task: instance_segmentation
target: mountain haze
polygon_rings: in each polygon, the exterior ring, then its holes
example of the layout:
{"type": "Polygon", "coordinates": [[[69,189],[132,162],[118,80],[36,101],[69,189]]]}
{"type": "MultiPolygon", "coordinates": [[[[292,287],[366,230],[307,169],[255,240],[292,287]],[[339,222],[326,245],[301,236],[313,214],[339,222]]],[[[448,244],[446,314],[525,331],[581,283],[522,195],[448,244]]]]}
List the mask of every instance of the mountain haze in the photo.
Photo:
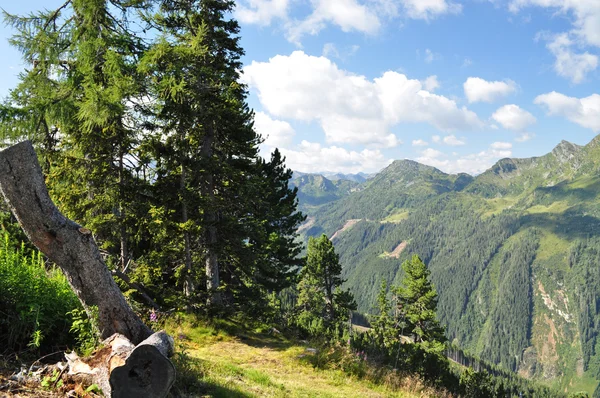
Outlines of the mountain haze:
{"type": "Polygon", "coordinates": [[[475,177],[466,174],[450,175],[432,167],[408,160],[395,161],[371,179],[344,191],[333,189],[326,177],[318,184],[298,185],[302,199],[322,189],[321,202],[302,203],[309,222],[302,231],[305,237],[326,234],[332,238],[340,257],[348,287],[354,292],[361,312],[372,312],[378,290],[383,279],[398,284],[402,277],[401,263],[415,252],[428,264],[439,295],[438,316],[446,328],[449,339],[472,354],[528,377],[541,379],[563,389],[593,391],[600,378],[600,306],[597,301],[600,291],[600,142],[598,137],[584,147],[563,141],[547,155],[526,159],[502,159],[487,171],[475,177]]]}

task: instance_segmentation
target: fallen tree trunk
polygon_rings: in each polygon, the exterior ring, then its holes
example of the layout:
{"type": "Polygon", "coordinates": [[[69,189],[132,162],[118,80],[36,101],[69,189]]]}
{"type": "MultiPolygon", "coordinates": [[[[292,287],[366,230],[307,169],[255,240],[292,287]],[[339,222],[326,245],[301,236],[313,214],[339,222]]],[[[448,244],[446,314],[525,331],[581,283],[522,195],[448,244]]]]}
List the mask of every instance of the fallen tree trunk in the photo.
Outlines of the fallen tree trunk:
{"type": "Polygon", "coordinates": [[[69,374],[84,377],[88,377],[101,388],[105,396],[116,398],[142,397],[147,398],[165,398],[175,380],[175,368],[168,358],[173,352],[173,340],[163,330],[152,335],[135,347],[127,338],[119,334],[112,335],[102,343],[103,347],[88,359],[81,359],[74,352],[66,355],[69,366],[69,374]]]}
{"type": "Polygon", "coordinates": [[[0,189],[11,210],[26,234],[35,246],[62,269],[68,280],[87,312],[91,315],[90,307],[95,306],[98,310],[98,325],[102,340],[116,333],[124,335],[134,344],[138,344],[151,335],[151,331],[131,309],[113,279],[109,270],[103,261],[90,231],[63,216],[56,207],[49,196],[34,148],[28,140],[0,152],[0,189]]]}

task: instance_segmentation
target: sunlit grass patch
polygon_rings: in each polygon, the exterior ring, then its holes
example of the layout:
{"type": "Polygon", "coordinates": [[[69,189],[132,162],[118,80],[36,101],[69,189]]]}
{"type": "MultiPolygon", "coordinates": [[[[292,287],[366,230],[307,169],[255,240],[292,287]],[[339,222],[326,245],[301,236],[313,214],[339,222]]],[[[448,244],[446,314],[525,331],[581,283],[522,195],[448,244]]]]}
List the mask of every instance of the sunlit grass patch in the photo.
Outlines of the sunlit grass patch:
{"type": "MultiPolygon", "coordinates": [[[[429,396],[418,392],[412,393],[394,387],[394,384],[377,384],[367,379],[360,379],[336,368],[320,369],[314,366],[311,347],[291,341],[279,336],[255,332],[256,328],[249,330],[240,329],[238,335],[231,334],[221,329],[219,325],[209,325],[186,315],[181,315],[165,322],[165,326],[175,333],[178,354],[173,358],[178,370],[178,377],[174,392],[179,396],[236,397],[405,397],[429,396]],[[177,339],[176,332],[185,335],[185,339],[177,339]]],[[[415,388],[420,391],[424,388],[415,384],[415,388]]],[[[406,384],[409,379],[403,379],[406,384]]]]}
{"type": "Polygon", "coordinates": [[[559,214],[564,212],[570,207],[567,201],[556,201],[548,206],[540,205],[536,205],[531,207],[527,209],[526,213],[531,214],[548,213],[559,214]]]}
{"type": "Polygon", "coordinates": [[[380,222],[383,223],[399,223],[407,219],[410,213],[406,210],[401,210],[396,212],[389,215],[380,222]]]}

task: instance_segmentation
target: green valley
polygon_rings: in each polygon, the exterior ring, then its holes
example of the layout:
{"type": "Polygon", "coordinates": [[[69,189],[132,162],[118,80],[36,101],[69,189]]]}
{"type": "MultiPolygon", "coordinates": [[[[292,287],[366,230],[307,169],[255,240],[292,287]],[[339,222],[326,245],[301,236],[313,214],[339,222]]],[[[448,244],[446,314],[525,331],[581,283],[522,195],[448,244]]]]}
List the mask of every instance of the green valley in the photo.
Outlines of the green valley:
{"type": "MultiPolygon", "coordinates": [[[[354,187],[352,192],[330,196],[319,205],[303,207],[311,224],[301,231],[307,237],[325,233],[332,239],[340,256],[347,287],[354,293],[361,313],[373,313],[377,292],[383,279],[396,285],[404,275],[399,264],[417,253],[428,265],[439,296],[438,315],[451,342],[473,355],[529,378],[537,379],[565,391],[586,390],[591,394],[600,380],[600,313],[596,299],[600,293],[600,158],[598,137],[584,147],[562,141],[552,152],[540,157],[527,159],[503,159],[476,178],[466,174],[450,175],[435,168],[407,160],[395,161],[374,177],[354,187]]],[[[303,186],[298,185],[302,205],[303,186]]],[[[320,186],[326,187],[328,183],[325,178],[320,186]]]]}

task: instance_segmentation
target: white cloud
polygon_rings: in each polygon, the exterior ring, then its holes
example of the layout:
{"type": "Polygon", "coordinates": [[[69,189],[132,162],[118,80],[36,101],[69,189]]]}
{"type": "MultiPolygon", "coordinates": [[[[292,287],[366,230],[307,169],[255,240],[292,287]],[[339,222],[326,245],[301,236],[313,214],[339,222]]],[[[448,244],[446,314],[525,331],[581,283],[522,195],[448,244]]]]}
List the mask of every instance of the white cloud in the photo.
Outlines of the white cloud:
{"type": "Polygon", "coordinates": [[[280,21],[286,32],[288,40],[299,45],[303,35],[315,35],[329,25],[335,25],[345,32],[356,31],[368,34],[374,34],[378,32],[382,24],[396,18],[405,18],[431,20],[445,14],[458,14],[463,9],[461,5],[448,0],[310,0],[309,4],[310,10],[308,15],[297,19],[290,18],[292,5],[300,2],[293,0],[239,0],[234,16],[243,23],[254,24],[261,26],[271,25],[276,20],[280,21]]]}
{"type": "Polygon", "coordinates": [[[515,139],[516,142],[524,142],[529,140],[535,137],[535,134],[533,133],[523,132],[525,133],[520,133],[515,139]]]}
{"type": "Polygon", "coordinates": [[[506,129],[516,131],[522,131],[536,122],[536,118],[530,113],[513,104],[506,105],[496,110],[492,116],[492,118],[506,129]]]}
{"type": "Polygon", "coordinates": [[[600,94],[594,94],[583,98],[569,97],[563,94],[554,91],[549,93],[541,95],[535,98],[534,103],[545,107],[549,115],[556,115],[565,117],[569,120],[585,128],[588,128],[596,132],[600,131],[600,94]]]}
{"type": "Polygon", "coordinates": [[[577,37],[585,44],[600,47],[600,3],[596,0],[512,0],[509,6],[510,10],[515,13],[527,6],[537,6],[557,9],[563,13],[571,13],[573,17],[573,28],[570,32],[577,37]]]}
{"type": "Polygon", "coordinates": [[[286,157],[286,165],[294,170],[305,172],[309,172],[332,171],[346,173],[369,172],[378,171],[387,166],[393,160],[387,158],[378,150],[365,149],[359,152],[355,151],[350,151],[336,146],[324,147],[317,143],[312,143],[307,141],[303,141],[296,149],[280,149],[281,153],[286,157]]]}
{"type": "Polygon", "coordinates": [[[357,31],[368,34],[374,34],[379,30],[381,23],[378,17],[371,8],[354,0],[312,0],[313,11],[308,17],[302,20],[289,21],[286,25],[287,29],[287,36],[288,40],[299,45],[302,37],[307,34],[312,35],[316,35],[330,23],[335,25],[342,29],[343,32],[357,31]]]}
{"type": "Polygon", "coordinates": [[[389,129],[396,124],[421,122],[429,124],[442,131],[468,130],[483,127],[482,123],[475,113],[464,107],[460,107],[451,99],[423,90],[422,83],[399,73],[390,71],[373,80],[340,69],[327,58],[310,56],[301,51],[295,51],[289,56],[278,55],[265,62],[253,62],[244,68],[242,79],[252,89],[256,90],[261,103],[270,114],[277,117],[307,121],[318,121],[325,132],[327,142],[360,144],[378,147],[391,147],[401,144],[399,139],[389,129]]]}
{"type": "Polygon", "coordinates": [[[287,19],[290,2],[290,0],[242,0],[244,1],[239,1],[235,11],[235,16],[241,23],[255,24],[262,26],[267,26],[271,24],[274,19],[287,19]]]}
{"type": "Polygon", "coordinates": [[[590,46],[600,47],[600,1],[596,0],[512,0],[508,6],[511,11],[516,13],[526,6],[537,6],[556,9],[560,13],[572,15],[572,29],[567,32],[563,32],[552,37],[547,47],[556,56],[555,69],[559,75],[569,78],[575,83],[581,82],[589,72],[596,69],[598,65],[598,57],[588,52],[576,53],[572,50],[575,45],[579,47],[590,46]]]}
{"type": "Polygon", "coordinates": [[[269,147],[283,147],[291,145],[293,136],[295,135],[295,131],[289,123],[284,121],[274,120],[269,116],[262,112],[258,112],[255,114],[254,125],[255,131],[257,131],[265,140],[262,145],[269,147]]]}
{"type": "Polygon", "coordinates": [[[478,77],[469,77],[463,85],[464,91],[469,103],[480,102],[486,102],[490,103],[516,92],[518,86],[512,80],[498,81],[487,81],[478,77]]]}
{"type": "Polygon", "coordinates": [[[407,16],[414,19],[420,19],[429,20],[444,14],[459,14],[462,10],[462,5],[445,0],[400,0],[401,3],[407,16]]]}
{"type": "Polygon", "coordinates": [[[462,67],[467,67],[471,66],[473,62],[472,61],[470,58],[465,58],[463,62],[462,67]]]}
{"type": "Polygon", "coordinates": [[[585,78],[588,73],[596,69],[598,65],[598,56],[590,54],[589,52],[581,53],[575,53],[573,50],[574,43],[565,32],[553,37],[551,41],[548,43],[547,47],[553,54],[556,58],[554,68],[557,74],[561,76],[569,79],[574,83],[581,83],[585,78]]]}
{"type": "Polygon", "coordinates": [[[422,159],[436,159],[444,156],[444,153],[438,150],[431,148],[427,148],[421,152],[422,156],[422,159]]]}
{"type": "Polygon", "coordinates": [[[432,136],[432,141],[435,143],[440,143],[441,141],[441,137],[439,135],[436,135],[432,136]]]}
{"type": "Polygon", "coordinates": [[[440,84],[437,78],[437,75],[433,75],[428,77],[422,82],[422,84],[424,89],[430,92],[434,92],[436,89],[440,87],[440,84]]]}
{"type": "Polygon", "coordinates": [[[500,150],[505,150],[512,149],[512,143],[506,142],[495,142],[490,145],[490,148],[500,150]]]}
{"type": "Polygon", "coordinates": [[[466,142],[457,138],[455,135],[448,135],[443,138],[443,143],[450,146],[461,146],[466,144],[466,142]]]}
{"type": "Polygon", "coordinates": [[[409,122],[425,122],[442,131],[464,130],[483,127],[483,125],[476,114],[465,107],[459,108],[455,101],[443,96],[430,93],[422,89],[421,83],[417,80],[408,79],[405,75],[389,71],[384,73],[382,77],[374,79],[375,86],[377,90],[380,103],[383,109],[384,118],[392,123],[409,122]]]}
{"type": "Polygon", "coordinates": [[[510,149],[494,148],[493,144],[488,149],[477,153],[456,157],[453,152],[454,157],[450,157],[442,152],[428,148],[421,152],[421,156],[417,157],[416,161],[435,167],[447,173],[455,173],[464,172],[475,175],[481,173],[490,167],[501,158],[509,157],[513,154],[510,149]]]}
{"type": "Polygon", "coordinates": [[[429,145],[428,142],[425,141],[421,139],[417,139],[412,141],[412,146],[427,146],[429,145]]]}

